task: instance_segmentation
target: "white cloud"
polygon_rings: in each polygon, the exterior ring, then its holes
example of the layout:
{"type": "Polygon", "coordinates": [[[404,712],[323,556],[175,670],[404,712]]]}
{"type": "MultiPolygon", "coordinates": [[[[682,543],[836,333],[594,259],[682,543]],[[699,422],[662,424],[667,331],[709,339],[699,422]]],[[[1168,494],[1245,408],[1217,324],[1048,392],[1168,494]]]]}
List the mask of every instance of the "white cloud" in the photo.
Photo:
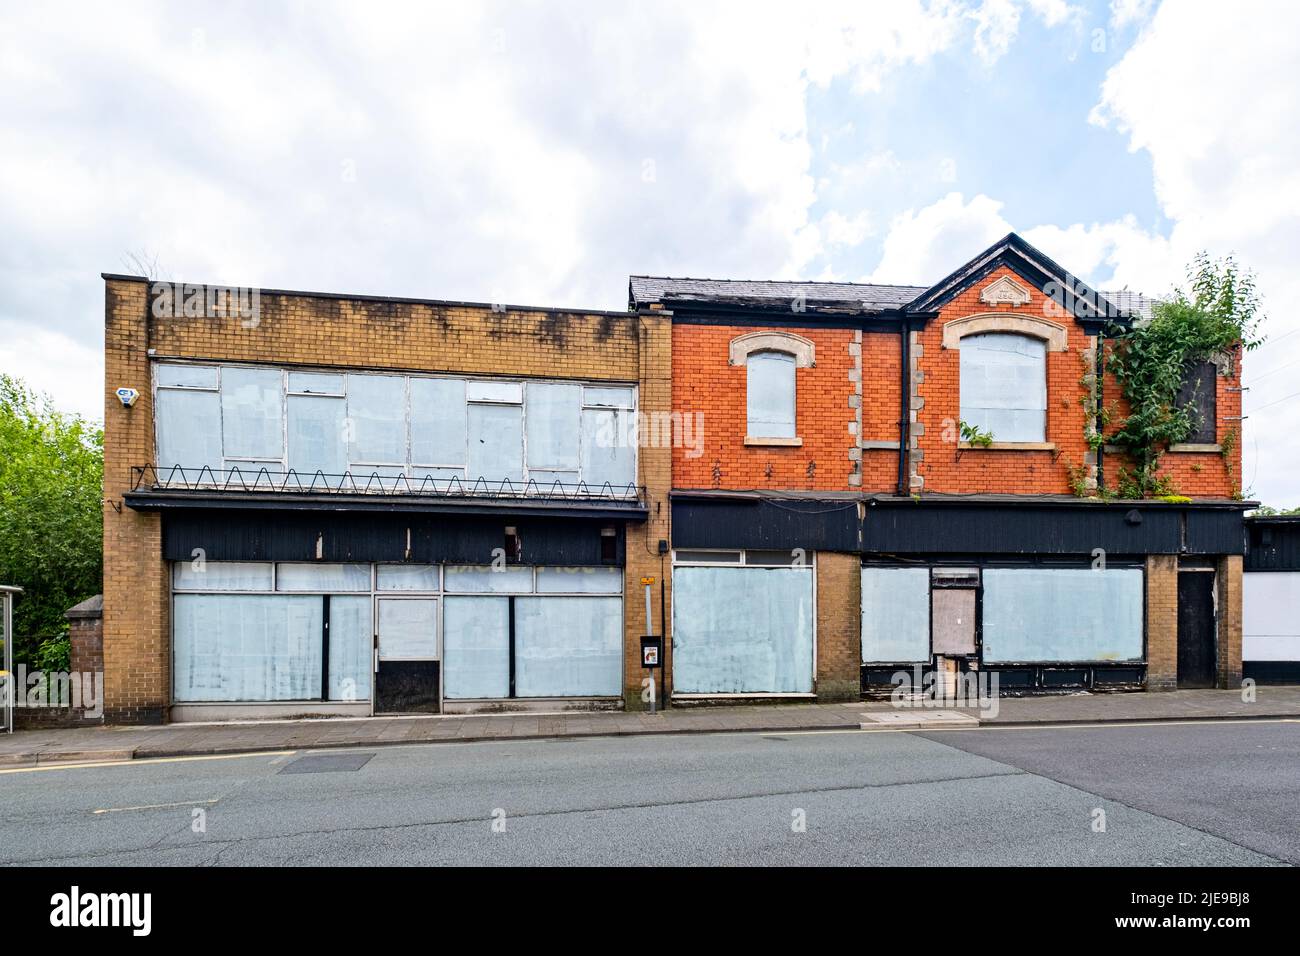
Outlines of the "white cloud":
{"type": "Polygon", "coordinates": [[[952,192],[936,202],[919,210],[910,209],[893,218],[885,241],[882,259],[867,281],[883,283],[930,285],[1013,229],[1001,214],[1002,203],[980,194],[965,202],[961,193],[952,192]]]}
{"type": "MultiPolygon", "coordinates": [[[[1300,327],[1300,316],[1290,305],[1300,297],[1300,277],[1294,269],[1294,250],[1300,247],[1300,127],[1288,120],[1300,95],[1300,81],[1293,67],[1300,52],[1300,6],[1274,3],[1250,17],[1225,16],[1218,5],[1182,2],[1161,5],[1133,46],[1107,76],[1092,121],[1117,129],[1129,138],[1130,149],[1147,151],[1153,163],[1156,195],[1172,226],[1167,244],[1169,258],[1179,269],[1201,248],[1215,255],[1235,253],[1243,264],[1257,270],[1269,320],[1265,327],[1277,345],[1266,344],[1245,359],[1246,384],[1300,354],[1300,335],[1282,336],[1300,327]],[[1189,64],[1213,64],[1206,70],[1189,64]]],[[[1271,375],[1245,395],[1245,483],[1268,502],[1300,504],[1300,397],[1285,397],[1296,390],[1294,377],[1271,375]]],[[[1143,276],[1155,284],[1170,272],[1151,256],[1154,247],[1130,235],[1125,246],[1114,246],[1115,267],[1140,287],[1143,276]]],[[[1112,225],[1110,235],[1119,238],[1126,229],[1112,225]]]]}
{"type": "Polygon", "coordinates": [[[1020,16],[1020,6],[1013,0],[986,0],[968,14],[975,21],[974,46],[975,53],[987,65],[991,65],[1007,53],[1018,32],[1020,16]]]}
{"type": "Polygon", "coordinates": [[[1153,4],[1153,0],[1111,0],[1110,7],[1110,25],[1112,30],[1122,30],[1131,24],[1139,24],[1144,22],[1149,18],[1153,4]]]}

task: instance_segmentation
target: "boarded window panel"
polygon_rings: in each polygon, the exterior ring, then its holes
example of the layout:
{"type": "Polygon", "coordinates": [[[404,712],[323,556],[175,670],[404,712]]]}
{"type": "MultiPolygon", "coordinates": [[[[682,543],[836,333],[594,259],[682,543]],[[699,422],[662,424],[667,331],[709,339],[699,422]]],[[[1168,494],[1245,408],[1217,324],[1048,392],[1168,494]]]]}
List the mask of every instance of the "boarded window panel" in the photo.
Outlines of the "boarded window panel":
{"type": "Polygon", "coordinates": [[[174,699],[180,702],[310,700],[320,698],[323,630],[323,605],[320,596],[177,594],[174,599],[174,699]]]}
{"type": "Polygon", "coordinates": [[[221,393],[223,446],[226,457],[274,460],[283,457],[283,375],[279,370],[227,367],[222,372],[221,393]]]}
{"type": "Polygon", "coordinates": [[[581,416],[581,454],[582,458],[581,479],[591,490],[597,491],[607,482],[613,491],[620,491],[636,482],[636,433],[630,412],[622,410],[584,409],[581,416]]]}
{"type": "Polygon", "coordinates": [[[447,566],[445,577],[445,586],[447,591],[465,593],[527,593],[533,590],[532,567],[506,566],[499,569],[487,566],[447,566]]]}
{"type": "Polygon", "coordinates": [[[516,599],[516,697],[618,696],[622,686],[622,602],[619,598],[571,597],[543,597],[516,599]]]}
{"type": "Polygon", "coordinates": [[[956,656],[973,655],[976,651],[977,592],[973,589],[959,588],[934,588],[931,593],[932,647],[934,654],[956,656]]]}
{"type": "Polygon", "coordinates": [[[329,700],[365,703],[371,699],[371,688],[373,633],[371,618],[371,598],[366,596],[332,596],[330,601],[329,652],[329,700]]]}
{"type": "Polygon", "coordinates": [[[406,463],[406,410],[405,379],[399,376],[359,375],[348,375],[347,415],[350,434],[350,461],[360,463],[406,463]]]}
{"type": "Polygon", "coordinates": [[[470,405],[468,411],[468,456],[467,479],[471,484],[481,478],[490,483],[500,483],[504,479],[521,486],[523,478],[523,450],[522,407],[507,405],[470,405]]]}
{"type": "Polygon", "coordinates": [[[673,579],[673,648],[674,690],[679,693],[807,693],[812,691],[813,628],[811,571],[792,569],[677,567],[673,579]]]}
{"type": "Polygon", "coordinates": [[[215,366],[172,365],[158,364],[156,368],[156,382],[159,387],[168,386],[213,389],[218,388],[218,371],[215,366]]]}
{"type": "Polygon", "coordinates": [[[464,466],[466,459],[467,415],[464,380],[412,378],[410,382],[411,425],[411,461],[418,464],[464,466]]]}
{"type": "Polygon", "coordinates": [[[529,383],[526,391],[527,452],[529,470],[538,469],[577,471],[579,464],[579,441],[582,388],[578,385],[550,383],[529,383]]]}
{"type": "Polygon", "coordinates": [[[861,571],[862,615],[862,662],[867,663],[911,663],[928,661],[930,657],[930,585],[928,568],[886,568],[868,567],[861,571]]]}
{"type": "Polygon", "coordinates": [[[287,400],[288,434],[288,467],[296,472],[305,485],[318,470],[326,475],[341,475],[348,469],[345,435],[346,402],[340,398],[290,395],[287,400]]]}
{"type": "Polygon", "coordinates": [[[984,571],[983,616],[983,657],[986,662],[1058,663],[1063,662],[1139,661],[1143,659],[1143,571],[1137,568],[1099,569],[988,569],[984,571]]]}
{"type": "Polygon", "coordinates": [[[348,564],[331,563],[327,564],[282,563],[277,566],[276,589],[282,591],[351,592],[369,591],[371,582],[371,565],[358,563],[348,564]]]}
{"type": "Polygon", "coordinates": [[[594,593],[621,594],[623,586],[623,573],[621,568],[579,567],[538,567],[537,572],[537,593],[594,593]]]}
{"type": "MultiPolygon", "coordinates": [[[[172,466],[181,466],[186,480],[195,481],[205,465],[217,472],[222,469],[221,414],[219,394],[212,391],[190,391],[175,389],[159,389],[156,396],[157,444],[158,473],[161,480],[170,481],[172,466]]],[[[202,480],[218,480],[223,476],[217,475],[211,479],[205,473],[202,480]]]]}
{"type": "Polygon", "coordinates": [[[795,437],[795,358],[785,353],[763,352],[751,354],[747,360],[747,434],[756,437],[795,437]]]}
{"type": "Polygon", "coordinates": [[[272,591],[273,566],[270,562],[183,561],[174,563],[174,587],[179,590],[202,591],[272,591]]]}
{"type": "Polygon", "coordinates": [[[433,660],[438,658],[437,625],[437,600],[433,598],[414,599],[381,599],[377,602],[378,612],[378,644],[380,661],[433,660]]]}
{"type": "Polygon", "coordinates": [[[444,600],[443,640],[444,696],[448,699],[493,699],[509,697],[509,599],[496,597],[449,597],[444,600]]]}
{"type": "Polygon", "coordinates": [[[1041,442],[1045,440],[1046,374],[1045,369],[1046,343],[1038,339],[1010,333],[985,333],[962,338],[960,352],[960,412],[962,420],[992,434],[996,442],[1041,442]]]}

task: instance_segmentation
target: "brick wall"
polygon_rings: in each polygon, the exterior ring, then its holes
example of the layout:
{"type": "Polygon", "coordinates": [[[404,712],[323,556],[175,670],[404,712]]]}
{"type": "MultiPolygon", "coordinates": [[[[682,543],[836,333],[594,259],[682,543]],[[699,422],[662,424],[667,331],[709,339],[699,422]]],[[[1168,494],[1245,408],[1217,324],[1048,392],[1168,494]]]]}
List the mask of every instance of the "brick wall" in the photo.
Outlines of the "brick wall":
{"type": "Polygon", "coordinates": [[[1178,574],[1178,557],[1173,555],[1150,555],[1146,561],[1146,614],[1148,670],[1147,685],[1149,690],[1171,690],[1177,687],[1178,574]]]}
{"type": "MultiPolygon", "coordinates": [[[[157,514],[138,513],[123,505],[123,496],[133,484],[132,467],[154,462],[150,359],[178,358],[283,365],[560,378],[639,383],[642,412],[670,411],[670,316],[512,308],[499,312],[486,305],[361,299],[303,294],[262,293],[258,319],[159,317],[152,314],[146,282],[111,278],[106,281],[104,660],[108,720],[119,722],[160,722],[170,702],[171,655],[167,566],[160,558],[161,524],[157,514]],[[135,387],[141,396],[133,408],[123,408],[114,393],[122,386],[135,387]]],[[[639,636],[644,628],[643,574],[659,575],[658,540],[669,538],[667,496],[672,457],[668,448],[644,448],[639,455],[639,482],[646,486],[651,520],[627,526],[627,598],[625,602],[629,691],[634,663],[639,665],[639,636]]]]}
{"type": "Polygon", "coordinates": [[[854,346],[861,344],[854,330],[769,327],[763,331],[791,332],[814,341],[816,366],[796,369],[796,435],[803,441],[800,447],[745,446],[747,397],[745,365],[729,366],[729,343],[739,335],[761,330],[753,326],[678,325],[672,328],[672,407],[675,412],[704,415],[704,453],[693,458],[686,447],[673,450],[673,486],[684,488],[842,490],[853,488],[849,476],[857,473],[855,433],[859,403],[855,379],[860,369],[854,346]]]}
{"type": "Polygon", "coordinates": [[[860,638],[860,561],[857,554],[822,552],[816,556],[817,588],[817,648],[816,691],[818,699],[823,701],[854,700],[860,696],[861,645],[860,638]]]}
{"type": "Polygon", "coordinates": [[[1089,450],[1086,438],[1087,414],[1079,399],[1085,392],[1080,380],[1088,371],[1083,358],[1093,341],[1071,317],[1053,315],[1053,303],[1038,289],[1009,269],[999,269],[978,281],[948,302],[917,338],[921,348],[917,363],[922,375],[917,391],[924,404],[915,415],[921,430],[916,443],[923,456],[915,465],[926,492],[971,493],[1070,494],[1069,465],[1083,467],[1089,450]],[[960,412],[960,349],[943,347],[943,325],[957,318],[989,313],[1045,318],[1067,328],[1067,350],[1046,353],[1047,397],[1045,438],[1054,450],[1026,450],[962,449],[958,447],[960,412]],[[1029,291],[1030,303],[1014,307],[1007,304],[991,305],[980,300],[981,291],[1004,275],[1029,291]]]}

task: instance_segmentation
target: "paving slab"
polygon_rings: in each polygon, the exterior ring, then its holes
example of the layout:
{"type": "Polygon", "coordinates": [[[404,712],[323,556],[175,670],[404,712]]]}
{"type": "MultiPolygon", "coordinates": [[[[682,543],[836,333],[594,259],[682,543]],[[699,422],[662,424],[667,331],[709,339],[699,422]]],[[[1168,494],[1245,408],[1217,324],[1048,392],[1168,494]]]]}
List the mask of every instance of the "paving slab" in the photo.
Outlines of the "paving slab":
{"type": "Polygon", "coordinates": [[[551,714],[424,715],[409,717],[333,718],[131,727],[89,727],[58,730],[40,729],[0,735],[0,770],[58,761],[83,762],[281,750],[304,750],[408,743],[649,734],[879,729],[916,730],[961,727],[1209,720],[1300,719],[1300,685],[1256,687],[1253,696],[1240,690],[1216,690],[1062,695],[1000,698],[984,707],[901,707],[888,700],[785,704],[701,705],[670,707],[657,713],[611,711],[551,714]]]}

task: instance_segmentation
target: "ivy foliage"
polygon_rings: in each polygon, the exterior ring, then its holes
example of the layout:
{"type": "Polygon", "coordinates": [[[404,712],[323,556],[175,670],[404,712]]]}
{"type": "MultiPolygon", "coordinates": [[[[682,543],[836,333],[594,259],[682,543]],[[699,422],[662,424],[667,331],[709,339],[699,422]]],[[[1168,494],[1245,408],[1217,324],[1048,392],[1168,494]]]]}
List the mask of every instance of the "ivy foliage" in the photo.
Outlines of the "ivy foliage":
{"type": "Polygon", "coordinates": [[[1198,426],[1191,411],[1177,406],[1176,399],[1190,369],[1197,363],[1236,349],[1252,350],[1264,341],[1258,334],[1260,301],[1253,272],[1241,268],[1231,256],[1213,261],[1202,251],[1189,267],[1187,289],[1177,289],[1169,299],[1155,303],[1151,320],[1135,323],[1131,331],[1112,326],[1113,346],[1107,358],[1107,367],[1114,375],[1129,406],[1129,414],[1107,440],[1123,449],[1133,464],[1132,470],[1121,470],[1119,489],[1120,496],[1140,498],[1172,494],[1174,490],[1159,473],[1160,459],[1169,446],[1186,440],[1198,426]]]}
{"type": "Polygon", "coordinates": [[[0,583],[21,586],[25,592],[14,599],[14,662],[48,665],[66,660],[67,622],[63,613],[74,605],[100,592],[102,575],[102,429],[78,417],[57,412],[46,397],[35,394],[19,380],[0,373],[0,583]]]}

